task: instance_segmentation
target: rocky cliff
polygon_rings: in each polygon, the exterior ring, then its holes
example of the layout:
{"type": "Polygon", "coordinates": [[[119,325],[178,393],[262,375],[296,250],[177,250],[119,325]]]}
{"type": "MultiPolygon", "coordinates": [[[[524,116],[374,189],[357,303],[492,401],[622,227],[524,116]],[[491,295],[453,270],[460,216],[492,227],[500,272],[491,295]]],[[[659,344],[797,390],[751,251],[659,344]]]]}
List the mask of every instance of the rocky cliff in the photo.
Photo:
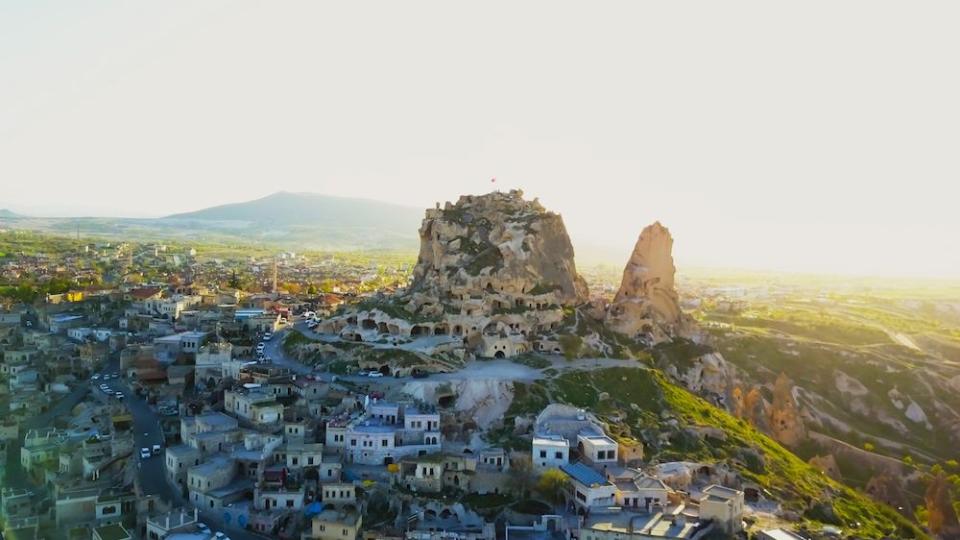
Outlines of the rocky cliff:
{"type": "Polygon", "coordinates": [[[684,330],[691,323],[681,311],[674,280],[676,270],[672,255],[673,238],[667,228],[657,222],[643,229],[624,270],[621,284],[615,297],[608,309],[607,325],[616,332],[633,337],[646,333],[654,341],[661,341],[684,330]]]}
{"type": "Polygon", "coordinates": [[[587,284],[576,271],[573,248],[560,215],[546,210],[537,200],[524,200],[522,191],[513,190],[507,193],[495,192],[478,196],[463,196],[455,203],[428,210],[419,232],[421,245],[409,292],[442,301],[452,297],[463,300],[488,293],[536,297],[550,293],[550,299],[562,305],[574,305],[587,300],[587,284]]]}

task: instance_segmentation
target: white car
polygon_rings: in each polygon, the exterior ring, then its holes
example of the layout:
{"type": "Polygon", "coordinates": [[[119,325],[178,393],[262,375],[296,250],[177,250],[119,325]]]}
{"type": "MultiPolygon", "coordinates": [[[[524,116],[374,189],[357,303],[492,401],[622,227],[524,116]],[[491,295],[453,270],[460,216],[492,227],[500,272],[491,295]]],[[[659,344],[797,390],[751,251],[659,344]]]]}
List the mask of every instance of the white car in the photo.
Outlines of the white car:
{"type": "Polygon", "coordinates": [[[114,395],[118,400],[122,400],[125,396],[124,396],[123,392],[118,391],[114,393],[114,395]]]}
{"type": "Polygon", "coordinates": [[[257,345],[256,349],[258,352],[262,352],[265,348],[265,343],[261,342],[257,345]]]}
{"type": "Polygon", "coordinates": [[[382,373],[378,371],[371,371],[367,376],[371,378],[378,378],[383,377],[383,373],[382,373]]]}
{"type": "Polygon", "coordinates": [[[154,444],[152,447],[152,451],[154,455],[156,455],[160,454],[161,450],[161,446],[158,444],[154,444]]]}
{"type": "Polygon", "coordinates": [[[306,326],[311,329],[312,329],[318,326],[319,322],[315,320],[312,320],[308,322],[306,326]]]}
{"type": "Polygon", "coordinates": [[[273,335],[272,333],[268,332],[264,334],[263,339],[265,341],[269,341],[272,339],[273,335]]]}
{"type": "Polygon", "coordinates": [[[100,375],[98,374],[94,374],[91,379],[95,381],[100,379],[100,375]]]}
{"type": "Polygon", "coordinates": [[[357,375],[363,377],[369,376],[370,372],[366,370],[362,370],[358,372],[357,375]]]}
{"type": "Polygon", "coordinates": [[[140,449],[140,458],[143,459],[147,459],[151,457],[151,452],[149,448],[144,447],[140,449]]]}

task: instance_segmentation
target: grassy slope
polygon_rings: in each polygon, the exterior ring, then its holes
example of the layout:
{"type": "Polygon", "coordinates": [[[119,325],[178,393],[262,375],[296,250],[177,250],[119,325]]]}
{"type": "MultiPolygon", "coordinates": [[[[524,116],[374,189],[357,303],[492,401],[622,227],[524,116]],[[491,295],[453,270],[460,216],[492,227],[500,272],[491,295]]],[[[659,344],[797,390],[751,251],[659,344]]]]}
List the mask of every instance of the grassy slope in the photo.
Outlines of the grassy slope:
{"type": "MultiPolygon", "coordinates": [[[[650,456],[664,460],[683,459],[715,461],[731,458],[745,464],[740,470],[746,480],[755,482],[783,500],[785,507],[803,513],[810,502],[824,501],[832,507],[836,523],[848,530],[855,528],[858,537],[879,538],[890,535],[900,538],[925,538],[921,531],[890,508],[872,501],[868,497],[826,477],[780,445],[751,426],[671,383],[659,371],[640,368],[612,368],[587,372],[570,372],[550,382],[555,399],[601,412],[619,412],[627,416],[623,426],[612,426],[625,436],[632,432],[659,428],[661,413],[669,413],[680,421],[681,427],[706,425],[721,428],[727,436],[723,439],[692,440],[676,437],[673,446],[650,456]],[[762,460],[750,460],[752,448],[762,456],[762,460]],[[600,400],[600,392],[608,392],[609,400],[600,400]]],[[[816,522],[816,516],[808,513],[806,517],[816,522]]]]}

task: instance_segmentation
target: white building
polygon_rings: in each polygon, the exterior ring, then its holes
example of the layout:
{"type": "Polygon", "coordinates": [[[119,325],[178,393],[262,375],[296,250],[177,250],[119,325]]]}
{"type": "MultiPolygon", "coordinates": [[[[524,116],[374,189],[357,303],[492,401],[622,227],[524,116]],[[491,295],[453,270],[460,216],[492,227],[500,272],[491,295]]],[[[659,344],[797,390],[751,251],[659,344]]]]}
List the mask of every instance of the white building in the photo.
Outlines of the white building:
{"type": "Polygon", "coordinates": [[[720,528],[731,534],[735,534],[742,530],[742,522],[744,503],[744,493],[738,490],[717,485],[711,485],[704,489],[700,501],[700,518],[706,520],[714,520],[720,528]]]}
{"type": "Polygon", "coordinates": [[[616,503],[616,486],[601,474],[582,463],[561,465],[560,469],[570,478],[570,491],[571,501],[579,508],[586,510],[611,506],[616,503]]]}
{"type": "Polygon", "coordinates": [[[671,491],[660,479],[644,475],[631,479],[618,480],[614,482],[617,488],[616,499],[616,504],[625,508],[642,510],[646,512],[652,511],[655,507],[666,508],[669,502],[668,495],[671,491]]]}
{"type": "Polygon", "coordinates": [[[541,471],[550,468],[558,468],[562,465],[567,464],[569,460],[569,441],[560,435],[535,435],[533,439],[532,448],[532,460],[536,470],[541,471]]]}
{"type": "Polygon", "coordinates": [[[578,448],[583,459],[593,464],[616,464],[618,446],[616,442],[606,435],[586,431],[578,434],[577,439],[578,448]]]}

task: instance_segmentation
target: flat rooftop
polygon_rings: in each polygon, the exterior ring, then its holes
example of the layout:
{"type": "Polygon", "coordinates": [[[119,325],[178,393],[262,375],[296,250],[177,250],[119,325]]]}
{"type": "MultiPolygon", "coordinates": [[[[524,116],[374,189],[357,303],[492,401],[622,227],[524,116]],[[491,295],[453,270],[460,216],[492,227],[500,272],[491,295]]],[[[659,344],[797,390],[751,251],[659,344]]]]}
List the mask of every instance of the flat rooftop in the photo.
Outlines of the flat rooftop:
{"type": "Polygon", "coordinates": [[[130,534],[122,525],[116,524],[103,526],[95,528],[95,531],[97,536],[102,540],[123,540],[131,538],[130,534]]]}
{"type": "Polygon", "coordinates": [[[172,510],[167,513],[162,513],[148,518],[148,522],[156,524],[165,529],[172,529],[197,522],[193,511],[186,511],[182,508],[178,510],[172,510]]]}
{"type": "Polygon", "coordinates": [[[535,435],[533,439],[533,444],[543,446],[551,446],[568,448],[570,445],[569,441],[565,438],[559,435],[554,435],[535,435]]]}
{"type": "Polygon", "coordinates": [[[646,537],[684,540],[692,537],[700,528],[700,522],[681,518],[674,519],[659,512],[650,514],[625,512],[619,512],[610,514],[596,514],[587,518],[584,524],[584,528],[594,530],[628,535],[633,534],[640,534],[646,537]]]}

